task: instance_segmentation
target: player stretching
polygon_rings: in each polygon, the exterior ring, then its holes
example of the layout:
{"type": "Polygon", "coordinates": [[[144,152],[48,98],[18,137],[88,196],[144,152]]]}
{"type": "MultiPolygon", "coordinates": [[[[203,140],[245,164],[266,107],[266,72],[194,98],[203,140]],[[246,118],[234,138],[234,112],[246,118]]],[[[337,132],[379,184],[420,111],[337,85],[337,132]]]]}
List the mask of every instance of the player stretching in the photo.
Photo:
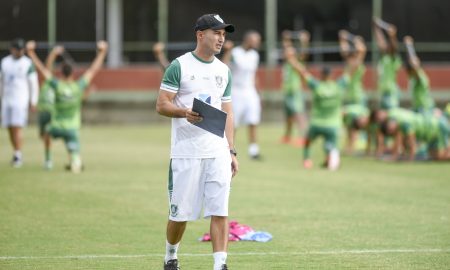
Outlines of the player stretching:
{"type": "Polygon", "coordinates": [[[409,77],[409,87],[411,91],[412,95],[412,107],[414,111],[422,113],[431,113],[434,107],[434,102],[430,94],[430,89],[428,76],[422,68],[420,62],[420,60],[417,56],[413,51],[413,39],[409,36],[404,36],[404,42],[408,49],[408,59],[406,67],[409,77]]]}
{"type": "Polygon", "coordinates": [[[256,87],[257,79],[256,73],[259,65],[259,55],[257,50],[260,45],[261,38],[259,33],[253,30],[249,30],[244,35],[242,45],[234,48],[230,50],[231,47],[229,41],[224,50],[223,62],[230,66],[233,76],[232,86],[233,90],[233,106],[235,126],[236,128],[243,124],[248,126],[250,144],[248,150],[249,155],[253,159],[260,159],[260,150],[257,141],[257,126],[260,122],[261,116],[261,101],[256,87]]]}
{"type": "MultiPolygon", "coordinates": [[[[302,146],[304,143],[305,131],[307,127],[307,120],[304,111],[304,100],[302,96],[302,85],[301,80],[297,72],[292,67],[286,59],[286,55],[284,55],[285,60],[282,71],[282,87],[284,94],[284,100],[285,124],[285,133],[281,141],[283,143],[290,143],[291,141],[292,128],[295,122],[298,126],[299,130],[299,139],[293,142],[295,146],[302,146]]],[[[309,47],[310,33],[304,30],[299,32],[298,39],[300,40],[301,50],[299,57],[299,62],[304,63],[308,56],[305,49],[309,47]]],[[[285,54],[287,49],[293,46],[292,37],[292,31],[283,31],[282,36],[282,43],[285,54]]]]}
{"type": "Polygon", "coordinates": [[[350,79],[345,100],[344,100],[346,104],[360,104],[364,106],[366,105],[366,98],[362,82],[364,74],[366,69],[364,63],[365,56],[367,50],[365,45],[364,40],[361,36],[354,36],[347,31],[341,30],[339,33],[339,40],[341,52],[341,55],[344,60],[346,65],[346,69],[354,70],[350,79]]]}
{"type": "Polygon", "coordinates": [[[227,66],[214,56],[220,52],[225,41],[226,32],[234,32],[234,26],[230,24],[225,24],[218,14],[205,14],[196,21],[195,32],[197,43],[196,49],[181,56],[174,60],[166,70],[161,85],[156,107],[159,114],[172,118],[171,159],[169,169],[169,178],[168,191],[170,207],[169,219],[167,227],[166,255],[164,262],[164,270],[179,270],[177,251],[188,221],[199,219],[203,205],[204,209],[203,217],[211,217],[210,231],[212,239],[214,263],[214,270],[226,270],[227,247],[228,239],[228,203],[231,179],[238,171],[238,164],[234,147],[233,115],[231,101],[231,72],[227,66]],[[203,120],[198,114],[191,110],[194,98],[198,98],[227,113],[226,125],[224,138],[212,134],[191,124],[203,120]]]}
{"type": "Polygon", "coordinates": [[[381,97],[381,102],[380,107],[383,109],[388,109],[400,106],[399,105],[399,87],[397,83],[397,73],[403,63],[397,51],[398,49],[398,44],[396,35],[397,33],[397,29],[394,25],[386,23],[375,17],[373,25],[374,28],[376,41],[379,49],[382,55],[379,61],[377,69],[378,77],[378,87],[381,97]],[[387,33],[389,40],[387,41],[384,34],[384,30],[387,33]]]}
{"type": "Polygon", "coordinates": [[[14,152],[13,158],[11,163],[13,167],[17,168],[22,166],[22,156],[23,134],[22,129],[26,126],[28,117],[28,108],[34,111],[38,98],[38,79],[33,65],[30,59],[24,55],[25,49],[25,41],[21,39],[16,39],[11,43],[10,54],[1,60],[0,67],[0,90],[2,102],[2,120],[2,126],[8,129],[10,139],[14,152]]]}
{"type": "Polygon", "coordinates": [[[83,97],[83,93],[95,75],[100,69],[103,63],[107,50],[107,44],[104,40],[97,43],[98,52],[96,57],[91,65],[78,80],[74,80],[72,67],[69,63],[64,63],[61,68],[62,78],[60,79],[55,78],[51,71],[45,67],[35,53],[35,49],[36,45],[34,41],[27,42],[27,52],[39,71],[53,90],[55,95],[54,115],[53,115],[48,133],[54,138],[62,138],[70,155],[70,162],[69,167],[72,172],[77,173],[81,172],[82,167],[82,163],[80,155],[80,151],[79,132],[81,124],[81,104],[83,97]]]}
{"type": "Polygon", "coordinates": [[[306,82],[313,94],[312,101],[312,107],[311,120],[304,148],[304,167],[309,169],[314,165],[310,157],[310,145],[318,136],[325,138],[324,149],[326,156],[324,166],[331,170],[336,170],[339,166],[338,134],[341,127],[342,117],[342,99],[343,93],[348,84],[349,76],[345,74],[336,82],[331,79],[331,70],[325,66],[322,70],[320,80],[316,80],[297,59],[294,48],[289,48],[286,54],[290,63],[306,82]]]}
{"type": "Polygon", "coordinates": [[[166,56],[164,52],[165,48],[165,44],[162,42],[156,42],[153,47],[153,51],[154,55],[160,66],[164,71],[170,64],[170,62],[168,61],[166,56]]]}
{"type": "MultiPolygon", "coordinates": [[[[39,134],[44,143],[45,154],[45,158],[44,167],[48,170],[52,169],[53,165],[51,155],[51,137],[48,133],[49,126],[51,122],[51,118],[53,113],[55,97],[54,91],[51,87],[49,81],[43,83],[40,90],[39,95],[38,106],[38,118],[39,134]]],[[[55,46],[52,50],[48,56],[46,60],[46,68],[51,71],[53,71],[53,66],[56,58],[64,52],[64,48],[61,46],[55,46]]]]}

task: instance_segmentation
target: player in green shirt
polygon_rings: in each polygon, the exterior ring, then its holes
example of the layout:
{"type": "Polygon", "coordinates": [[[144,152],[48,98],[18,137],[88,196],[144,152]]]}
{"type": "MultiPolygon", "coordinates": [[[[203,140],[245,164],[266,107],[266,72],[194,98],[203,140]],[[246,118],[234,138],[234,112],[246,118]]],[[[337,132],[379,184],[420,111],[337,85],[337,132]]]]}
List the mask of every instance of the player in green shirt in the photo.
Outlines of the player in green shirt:
{"type": "Polygon", "coordinates": [[[104,40],[97,43],[98,52],[96,57],[91,65],[77,81],[73,77],[72,66],[66,62],[62,66],[62,79],[55,78],[51,71],[44,66],[35,53],[36,42],[30,40],[27,44],[27,52],[39,71],[46,80],[46,83],[50,84],[55,94],[55,99],[54,112],[48,132],[53,138],[61,138],[65,141],[66,147],[70,155],[70,163],[69,167],[72,172],[77,173],[81,172],[82,164],[80,154],[79,131],[81,124],[81,104],[83,96],[83,92],[86,88],[96,73],[100,70],[107,52],[107,44],[104,40]]]}
{"type": "MultiPolygon", "coordinates": [[[[408,60],[406,66],[407,71],[409,78],[409,88],[411,92],[412,96],[412,107],[414,111],[422,113],[431,113],[434,108],[434,101],[430,94],[430,89],[429,80],[427,75],[421,66],[420,60],[415,54],[411,56],[408,52],[408,60]]],[[[413,39],[409,36],[404,36],[404,42],[406,46],[411,46],[413,49],[413,39]]]]}
{"type": "Polygon", "coordinates": [[[325,141],[324,146],[324,150],[326,154],[326,158],[324,164],[328,169],[333,170],[337,169],[339,165],[338,135],[342,122],[342,98],[349,81],[349,76],[346,72],[339,80],[335,81],[331,79],[331,71],[328,67],[323,68],[320,80],[315,79],[296,58],[295,49],[292,47],[286,50],[286,55],[289,62],[305,81],[312,92],[312,108],[310,124],[304,148],[304,160],[303,164],[305,168],[311,168],[313,164],[310,158],[310,144],[318,137],[323,137],[325,141]]]}
{"type": "Polygon", "coordinates": [[[355,144],[357,140],[359,132],[362,131],[367,131],[369,124],[369,110],[366,106],[359,104],[353,104],[349,105],[345,105],[343,108],[343,121],[347,131],[347,135],[346,152],[349,154],[353,153],[355,144]]]}
{"type": "Polygon", "coordinates": [[[384,139],[386,136],[393,137],[393,145],[390,159],[399,160],[403,147],[409,155],[406,156],[408,160],[414,160],[417,149],[416,137],[422,138],[420,132],[424,130],[424,126],[425,124],[423,116],[415,114],[415,113],[409,110],[401,108],[393,108],[392,110],[380,112],[379,119],[380,124],[379,128],[377,150],[378,155],[381,156],[384,152],[384,139]]]}
{"type": "MultiPolygon", "coordinates": [[[[295,146],[300,146],[304,144],[304,135],[307,125],[307,119],[304,112],[304,100],[302,96],[302,85],[300,76],[290,64],[286,60],[282,68],[282,88],[284,96],[285,127],[285,133],[281,140],[282,143],[294,143],[295,146]],[[294,124],[297,124],[299,129],[299,136],[298,140],[292,141],[291,139],[293,131],[292,129],[294,124]]],[[[299,56],[300,62],[304,63],[308,56],[305,50],[309,45],[310,35],[307,31],[304,30],[299,32],[298,39],[299,39],[302,50],[299,56]]],[[[292,31],[284,31],[282,35],[283,41],[282,39],[283,48],[285,49],[293,46],[292,37],[292,31]]]]}
{"type": "Polygon", "coordinates": [[[363,82],[363,77],[365,73],[366,69],[364,64],[364,60],[366,55],[367,49],[365,45],[364,40],[361,36],[354,36],[346,30],[341,30],[339,33],[339,39],[340,49],[341,55],[345,62],[346,69],[350,69],[354,71],[350,77],[350,80],[347,88],[346,95],[344,99],[345,104],[360,104],[364,106],[366,105],[366,96],[364,91],[363,82]]]}
{"type": "MultiPolygon", "coordinates": [[[[47,131],[51,122],[52,115],[54,108],[55,96],[54,91],[51,86],[49,82],[44,82],[41,87],[39,94],[38,105],[37,104],[38,112],[38,120],[39,132],[40,136],[44,143],[45,153],[45,158],[44,167],[49,170],[53,167],[50,148],[51,148],[51,137],[47,131]]],[[[64,49],[62,46],[55,46],[52,50],[48,56],[46,60],[46,68],[51,71],[53,70],[53,66],[55,61],[57,57],[63,53],[64,49]]]]}
{"type": "Polygon", "coordinates": [[[402,64],[402,62],[398,52],[397,30],[395,26],[391,24],[387,24],[386,28],[381,28],[379,23],[374,23],[374,29],[376,41],[377,44],[382,56],[379,60],[377,69],[378,77],[378,90],[380,94],[381,101],[380,106],[383,109],[388,109],[400,106],[399,105],[400,90],[397,81],[397,74],[402,64]],[[388,36],[388,40],[387,41],[383,32],[384,30],[388,36]]]}
{"type": "Polygon", "coordinates": [[[408,155],[406,156],[407,160],[414,160],[416,156],[419,143],[424,143],[431,159],[436,160],[445,160],[449,158],[447,152],[448,146],[449,126],[447,121],[440,111],[432,114],[420,114],[401,108],[397,108],[389,111],[387,115],[387,119],[381,124],[380,129],[382,136],[394,136],[394,144],[391,158],[395,160],[400,159],[401,150],[407,151],[408,155]]]}

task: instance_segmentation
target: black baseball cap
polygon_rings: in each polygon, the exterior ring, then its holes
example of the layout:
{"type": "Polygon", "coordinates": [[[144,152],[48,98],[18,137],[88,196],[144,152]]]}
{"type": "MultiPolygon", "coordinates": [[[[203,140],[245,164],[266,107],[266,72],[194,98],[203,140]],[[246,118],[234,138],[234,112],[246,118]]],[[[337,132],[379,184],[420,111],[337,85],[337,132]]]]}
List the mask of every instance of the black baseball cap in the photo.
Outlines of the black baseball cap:
{"type": "Polygon", "coordinates": [[[21,38],[18,38],[14,39],[11,43],[11,48],[14,48],[20,50],[25,48],[25,41],[21,38]]]}
{"type": "Polygon", "coordinates": [[[205,14],[198,18],[194,29],[196,31],[202,31],[208,29],[216,30],[223,29],[227,32],[230,33],[234,32],[235,29],[234,25],[224,23],[223,19],[217,14],[205,14]]]}

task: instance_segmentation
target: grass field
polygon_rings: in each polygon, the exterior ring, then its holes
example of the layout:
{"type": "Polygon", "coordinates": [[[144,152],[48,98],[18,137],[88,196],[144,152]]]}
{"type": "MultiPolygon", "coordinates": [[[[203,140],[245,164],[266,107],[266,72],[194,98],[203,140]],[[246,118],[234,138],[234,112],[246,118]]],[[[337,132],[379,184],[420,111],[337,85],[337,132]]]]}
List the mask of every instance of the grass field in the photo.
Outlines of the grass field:
{"type": "MultiPolygon", "coordinates": [[[[282,132],[279,125],[266,125],[261,130],[261,143],[265,160],[261,162],[250,161],[245,154],[246,144],[243,131],[238,134],[238,144],[241,171],[233,181],[230,207],[231,218],[260,230],[266,230],[273,234],[274,239],[267,243],[230,243],[229,268],[238,270],[259,269],[450,269],[450,167],[448,163],[388,164],[369,159],[344,157],[342,169],[334,173],[316,168],[307,172],[300,167],[300,150],[276,143],[282,132]]],[[[82,148],[86,169],[82,175],[73,175],[62,170],[67,158],[61,142],[56,143],[54,149],[55,169],[50,172],[42,170],[42,147],[33,128],[26,131],[25,164],[21,169],[9,168],[10,148],[4,129],[0,133],[0,269],[162,269],[167,211],[166,185],[170,134],[168,124],[143,127],[117,126],[96,126],[84,128],[82,132],[82,148]]],[[[180,250],[181,269],[212,269],[211,244],[197,242],[198,237],[208,230],[208,220],[203,220],[189,224],[180,250]]],[[[317,165],[322,157],[319,144],[315,145],[314,158],[317,165]]]]}

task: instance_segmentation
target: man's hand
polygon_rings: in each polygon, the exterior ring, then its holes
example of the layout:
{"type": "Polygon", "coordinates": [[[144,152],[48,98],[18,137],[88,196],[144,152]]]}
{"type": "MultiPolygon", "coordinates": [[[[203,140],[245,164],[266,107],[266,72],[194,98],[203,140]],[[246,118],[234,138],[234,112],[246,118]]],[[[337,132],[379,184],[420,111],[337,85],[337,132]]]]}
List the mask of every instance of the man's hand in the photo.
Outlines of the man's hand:
{"type": "Polygon", "coordinates": [[[36,42],[33,40],[31,40],[26,43],[26,48],[27,52],[30,51],[34,51],[36,48],[36,42]]]}
{"type": "Polygon", "coordinates": [[[108,43],[106,41],[102,40],[101,40],[97,42],[97,49],[101,52],[106,51],[108,48],[108,43]]]}
{"type": "Polygon", "coordinates": [[[58,46],[55,46],[52,50],[55,55],[62,55],[64,52],[64,47],[60,45],[56,45],[58,46]]]}
{"type": "Polygon", "coordinates": [[[239,170],[239,165],[237,159],[237,157],[235,155],[231,154],[232,161],[231,164],[232,177],[234,177],[237,173],[239,170]]]}
{"type": "Polygon", "coordinates": [[[310,38],[310,36],[309,32],[305,30],[301,30],[298,35],[299,40],[301,43],[305,43],[309,42],[310,38]]]}
{"type": "Polygon", "coordinates": [[[413,38],[410,36],[405,36],[404,38],[404,42],[405,44],[409,44],[412,45],[413,43],[413,38]]]}
{"type": "Polygon", "coordinates": [[[153,52],[156,54],[162,53],[164,51],[165,47],[164,43],[160,42],[158,42],[154,44],[153,47],[153,52]]]}
{"type": "Polygon", "coordinates": [[[397,33],[397,27],[391,24],[390,24],[387,30],[387,33],[390,35],[388,36],[395,37],[397,33]]]}
{"type": "Polygon", "coordinates": [[[187,121],[193,124],[196,123],[200,122],[204,119],[199,115],[200,114],[191,110],[193,109],[189,108],[186,112],[186,117],[187,121]]]}

